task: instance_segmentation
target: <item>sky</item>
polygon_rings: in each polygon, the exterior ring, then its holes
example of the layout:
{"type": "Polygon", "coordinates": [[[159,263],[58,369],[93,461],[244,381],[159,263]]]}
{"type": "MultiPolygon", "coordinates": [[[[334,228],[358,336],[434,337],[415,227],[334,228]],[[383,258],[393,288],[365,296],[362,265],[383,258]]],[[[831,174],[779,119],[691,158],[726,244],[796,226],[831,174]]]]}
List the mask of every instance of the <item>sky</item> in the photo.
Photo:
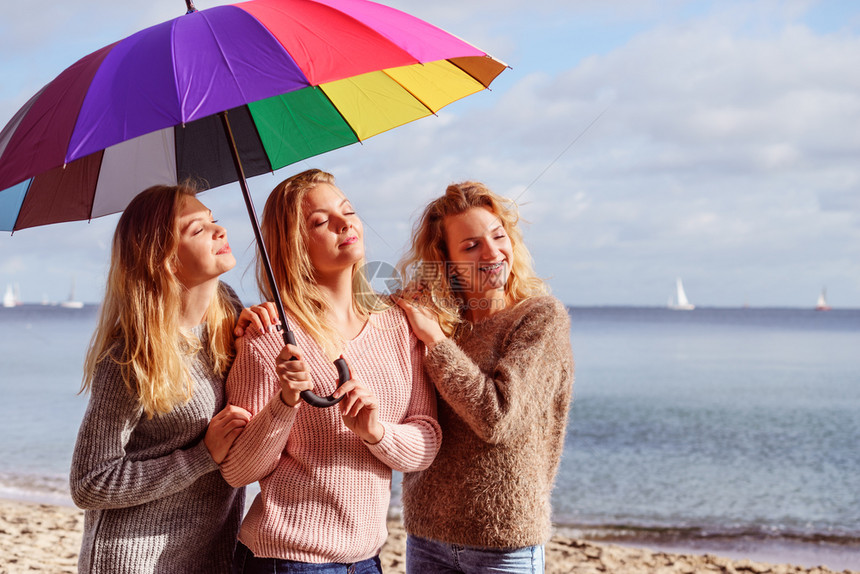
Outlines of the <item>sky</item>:
{"type": "MultiPolygon", "coordinates": [[[[364,221],[368,260],[395,263],[408,245],[411,228],[423,205],[453,181],[478,180],[518,203],[525,240],[540,274],[561,301],[572,306],[613,305],[665,306],[679,276],[692,303],[702,307],[813,307],[823,287],[833,308],[860,308],[860,3],[850,0],[687,1],[683,0],[389,0],[388,4],[422,18],[466,40],[511,66],[490,87],[426,118],[350,146],[248,181],[260,212],[270,189],[288,176],[313,166],[332,172],[364,221]]],[[[138,30],[185,13],[184,3],[176,0],[137,2],[44,0],[38,3],[6,2],[0,8],[0,125],[4,125],[34,93],[81,57],[138,30]]],[[[101,300],[116,216],[0,234],[0,289],[16,284],[23,301],[63,300],[74,284],[76,298],[92,303],[101,300]]],[[[206,191],[200,198],[227,229],[239,265],[224,277],[248,304],[259,300],[254,281],[252,235],[237,184],[206,191]]],[[[229,2],[198,0],[198,10],[229,2]]]]}

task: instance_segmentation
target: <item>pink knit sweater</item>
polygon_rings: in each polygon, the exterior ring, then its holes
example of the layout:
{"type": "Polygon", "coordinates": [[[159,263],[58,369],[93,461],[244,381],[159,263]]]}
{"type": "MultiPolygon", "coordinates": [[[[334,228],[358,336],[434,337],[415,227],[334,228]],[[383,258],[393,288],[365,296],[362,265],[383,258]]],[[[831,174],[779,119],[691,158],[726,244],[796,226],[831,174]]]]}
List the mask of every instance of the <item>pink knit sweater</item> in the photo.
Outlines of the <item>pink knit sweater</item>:
{"type": "MultiPolygon", "coordinates": [[[[368,446],[342,423],[339,406],[321,410],[301,402],[293,409],[282,402],[274,365],[284,342],[280,333],[262,334],[254,329],[238,343],[237,356],[227,380],[228,401],[249,410],[253,417],[230,450],[220,469],[229,483],[236,486],[259,481],[261,489],[244,519],[238,539],[257,556],[316,563],[360,561],[377,555],[387,537],[386,519],[390,496],[391,469],[410,473],[429,467],[441,444],[441,431],[436,419],[435,395],[422,370],[423,347],[411,333],[403,312],[396,307],[372,316],[360,334],[346,345],[344,355],[350,366],[352,377],[367,384],[379,398],[381,422],[385,431],[382,441],[368,446]]],[[[319,347],[295,322],[290,322],[312,375],[317,395],[326,396],[336,390],[336,368],[319,347]]]]}

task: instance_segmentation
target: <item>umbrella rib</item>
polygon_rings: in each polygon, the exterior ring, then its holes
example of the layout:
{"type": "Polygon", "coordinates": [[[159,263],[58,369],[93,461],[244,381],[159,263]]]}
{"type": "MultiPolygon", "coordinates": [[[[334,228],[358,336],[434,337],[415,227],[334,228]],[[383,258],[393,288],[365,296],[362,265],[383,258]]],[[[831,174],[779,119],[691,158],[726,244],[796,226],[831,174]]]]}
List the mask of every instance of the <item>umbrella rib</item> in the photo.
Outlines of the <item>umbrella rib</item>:
{"type": "MultiPolygon", "coordinates": [[[[221,56],[225,66],[230,72],[230,78],[234,79],[234,84],[241,96],[243,101],[247,101],[247,97],[245,92],[241,83],[235,80],[236,76],[230,60],[226,55],[222,45],[220,37],[216,34],[214,29],[208,18],[205,17],[205,11],[201,12],[195,10],[194,14],[203,16],[207,27],[211,33],[211,37],[221,56]]],[[[181,103],[181,115],[183,124],[187,121],[187,117],[184,103],[184,99],[179,92],[179,83],[176,79],[176,64],[175,49],[176,43],[174,42],[172,47],[174,75],[174,85],[177,86],[177,98],[181,103]]],[[[171,31],[175,32],[175,24],[171,31]]],[[[201,101],[194,113],[203,102],[201,101]]]]}
{"type": "Polygon", "coordinates": [[[15,221],[12,226],[10,237],[13,235],[17,227],[18,222],[21,216],[24,201],[26,201],[27,194],[28,194],[32,186],[35,179],[34,175],[30,180],[26,190],[24,191],[21,203],[18,212],[15,217],[15,221]]]}
{"type": "MultiPolygon", "coordinates": [[[[480,84],[484,86],[484,90],[485,89],[492,92],[492,88],[490,86],[492,80],[486,83],[455,62],[450,59],[449,58],[448,62],[457,68],[480,84]]],[[[504,69],[508,69],[513,70],[513,67],[493,57],[488,55],[485,56],[498,62],[504,66],[504,69]]],[[[497,74],[493,78],[493,80],[499,75],[497,74]]]]}
{"type": "MultiPolygon", "coordinates": [[[[93,193],[90,198],[90,203],[88,213],[88,218],[87,220],[89,224],[94,217],[93,212],[95,203],[95,199],[98,189],[99,185],[99,178],[97,175],[93,193]]],[[[97,173],[101,173],[101,167],[104,161],[105,155],[105,149],[100,153],[99,165],[97,173]]]]}
{"type": "MultiPolygon", "coordinates": [[[[387,70],[382,70],[382,73],[388,77],[395,83],[404,91],[414,98],[418,102],[431,114],[438,117],[435,111],[424,101],[416,94],[401,84],[389,74],[387,70]]],[[[423,63],[419,64],[423,67],[424,65],[423,63]]]]}
{"type": "Polygon", "coordinates": [[[320,91],[332,107],[332,109],[336,110],[338,114],[342,119],[344,123],[349,129],[352,133],[359,144],[363,144],[363,140],[348,120],[341,111],[334,103],[329,97],[325,90],[322,86],[313,86],[314,89],[319,89],[320,91]]]}
{"type": "Polygon", "coordinates": [[[257,125],[256,119],[249,105],[245,103],[242,107],[246,109],[248,114],[252,120],[250,124],[260,143],[260,145],[264,153],[264,157],[268,165],[268,171],[274,173],[275,169],[265,145],[263,138],[257,125]]]}

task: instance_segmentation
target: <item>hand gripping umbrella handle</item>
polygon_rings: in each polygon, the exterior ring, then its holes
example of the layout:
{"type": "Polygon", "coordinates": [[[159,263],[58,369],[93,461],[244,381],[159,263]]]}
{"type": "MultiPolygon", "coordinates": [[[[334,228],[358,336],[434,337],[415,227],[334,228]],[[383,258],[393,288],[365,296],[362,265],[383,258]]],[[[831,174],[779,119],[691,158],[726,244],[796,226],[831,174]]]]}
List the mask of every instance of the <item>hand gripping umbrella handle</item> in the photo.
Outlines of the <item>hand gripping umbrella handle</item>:
{"type": "MultiPolygon", "coordinates": [[[[285,344],[296,345],[295,337],[289,327],[280,294],[274,275],[257,218],[256,212],[247,183],[239,154],[226,111],[219,112],[224,129],[227,142],[236,170],[239,183],[251,223],[259,253],[281,322],[283,336],[285,344]]],[[[336,399],[331,396],[321,398],[309,390],[300,393],[301,398],[310,405],[321,408],[332,407],[344,398],[342,397],[336,399]]],[[[339,378],[338,387],[351,378],[345,360],[341,357],[334,362],[338,372],[339,378]]]]}
{"type": "MultiPolygon", "coordinates": [[[[310,405],[320,408],[327,408],[333,406],[342,400],[346,395],[336,398],[332,395],[325,397],[320,397],[310,390],[305,390],[300,393],[301,398],[310,405]]],[[[342,356],[334,361],[338,374],[338,388],[352,377],[351,376],[348,367],[344,358],[342,356]]],[[[285,344],[297,345],[292,331],[288,329],[284,329],[283,336],[285,344]]],[[[294,360],[297,358],[292,356],[290,360],[294,360]]]]}

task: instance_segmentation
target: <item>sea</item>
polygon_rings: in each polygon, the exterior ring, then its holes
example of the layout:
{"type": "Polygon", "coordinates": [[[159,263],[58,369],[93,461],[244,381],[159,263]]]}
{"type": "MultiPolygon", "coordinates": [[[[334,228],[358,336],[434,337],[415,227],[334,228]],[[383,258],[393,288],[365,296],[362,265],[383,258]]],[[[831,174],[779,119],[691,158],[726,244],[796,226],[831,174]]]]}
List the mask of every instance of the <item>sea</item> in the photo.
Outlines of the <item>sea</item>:
{"type": "MultiPolygon", "coordinates": [[[[860,570],[860,311],[757,308],[697,308],[692,311],[634,307],[571,307],[571,339],[576,364],[574,397],[563,455],[552,500],[555,526],[559,534],[663,551],[705,553],[770,562],[860,570]]],[[[83,358],[97,318],[97,305],[72,310],[55,306],[24,305],[0,311],[0,498],[70,506],[68,473],[77,430],[87,404],[87,396],[79,394],[83,358]]],[[[399,512],[399,475],[394,475],[392,513],[399,512]]]]}

